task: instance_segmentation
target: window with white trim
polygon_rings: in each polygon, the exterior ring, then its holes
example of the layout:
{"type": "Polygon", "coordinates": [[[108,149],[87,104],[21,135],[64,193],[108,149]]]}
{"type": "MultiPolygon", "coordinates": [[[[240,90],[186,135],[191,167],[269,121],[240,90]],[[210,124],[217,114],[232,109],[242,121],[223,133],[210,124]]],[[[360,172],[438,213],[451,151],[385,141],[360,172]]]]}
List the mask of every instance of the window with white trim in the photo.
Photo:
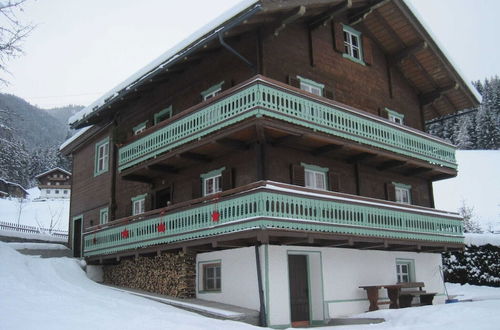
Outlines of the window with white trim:
{"type": "Polygon", "coordinates": [[[409,186],[399,184],[395,184],[395,201],[399,203],[407,204],[411,204],[411,187],[409,186]]]}
{"type": "Polygon", "coordinates": [[[108,223],[108,208],[104,208],[100,210],[100,224],[104,224],[108,223]]]}
{"type": "Polygon", "coordinates": [[[397,259],[396,262],[396,267],[397,283],[406,283],[415,281],[414,275],[415,271],[414,266],[414,261],[411,259],[397,259]]]}
{"type": "Polygon", "coordinates": [[[204,179],[204,196],[205,196],[217,193],[221,191],[221,178],[222,178],[221,174],[220,174],[210,177],[204,179]]]}
{"type": "Polygon", "coordinates": [[[305,91],[319,96],[323,96],[323,92],[324,86],[323,84],[320,84],[308,79],[298,76],[297,77],[300,83],[300,89],[304,90],[305,91]]]}
{"type": "Polygon", "coordinates": [[[201,93],[201,94],[203,101],[207,100],[214,97],[219,94],[222,90],[222,86],[224,83],[224,81],[221,82],[212,86],[206,90],[202,92],[201,93]]]}
{"type": "Polygon", "coordinates": [[[141,214],[145,212],[145,204],[146,194],[142,195],[140,195],[133,198],[132,199],[132,215],[136,215],[141,214]]]}
{"type": "Polygon", "coordinates": [[[387,117],[389,121],[399,124],[404,124],[404,115],[395,111],[391,110],[390,110],[386,108],[385,110],[387,111],[388,115],[388,117],[387,117]]]}
{"type": "Polygon", "coordinates": [[[350,27],[343,24],[344,44],[344,51],[346,55],[352,59],[362,62],[363,61],[361,41],[361,33],[350,27]]]}
{"type": "Polygon", "coordinates": [[[323,172],[316,171],[305,168],[305,186],[308,188],[323,190],[326,190],[326,174],[323,172]]]}
{"type": "Polygon", "coordinates": [[[95,168],[94,175],[96,176],[108,171],[109,155],[109,138],[107,138],[97,143],[95,149],[95,168]]]}
{"type": "Polygon", "coordinates": [[[170,105],[170,106],[164,109],[159,112],[154,114],[154,123],[155,125],[171,117],[172,115],[172,105],[170,105]]]}
{"type": "Polygon", "coordinates": [[[146,130],[147,125],[147,121],[144,122],[138,125],[133,128],[134,135],[137,135],[141,133],[146,130]]]}

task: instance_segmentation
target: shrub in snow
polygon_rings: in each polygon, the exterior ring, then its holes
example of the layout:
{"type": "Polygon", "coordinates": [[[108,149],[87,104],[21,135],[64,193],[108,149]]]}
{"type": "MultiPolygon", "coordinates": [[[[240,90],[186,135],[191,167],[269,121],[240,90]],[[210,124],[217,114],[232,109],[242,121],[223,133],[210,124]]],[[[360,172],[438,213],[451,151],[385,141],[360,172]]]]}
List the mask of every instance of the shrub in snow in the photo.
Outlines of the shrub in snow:
{"type": "Polygon", "coordinates": [[[500,247],[487,244],[488,245],[476,246],[474,245],[466,246],[464,251],[456,252],[448,252],[443,254],[443,269],[446,282],[454,283],[500,287],[500,247]]]}

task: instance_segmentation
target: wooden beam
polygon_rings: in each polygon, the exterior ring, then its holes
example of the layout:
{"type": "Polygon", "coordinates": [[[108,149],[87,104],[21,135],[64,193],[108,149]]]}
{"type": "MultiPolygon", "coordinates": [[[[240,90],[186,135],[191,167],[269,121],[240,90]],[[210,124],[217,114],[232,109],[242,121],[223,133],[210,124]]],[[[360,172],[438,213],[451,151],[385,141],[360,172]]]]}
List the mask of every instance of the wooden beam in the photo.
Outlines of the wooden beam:
{"type": "Polygon", "coordinates": [[[304,15],[306,11],[306,7],[304,6],[299,6],[295,12],[283,20],[281,24],[276,28],[274,32],[274,36],[277,37],[282,30],[288,25],[292,23],[303,16],[304,15]]]}
{"type": "Polygon", "coordinates": [[[439,174],[437,175],[436,175],[432,177],[431,176],[431,180],[432,182],[441,180],[446,179],[453,177],[452,175],[446,174],[439,174]]]}
{"type": "Polygon", "coordinates": [[[234,149],[245,150],[249,148],[248,144],[242,141],[236,139],[226,138],[223,138],[215,140],[216,143],[221,145],[224,146],[234,149]]]}
{"type": "Polygon", "coordinates": [[[407,163],[405,161],[393,160],[389,160],[391,161],[387,161],[376,167],[377,169],[377,170],[381,171],[388,170],[393,168],[402,166],[403,165],[407,163]]]}
{"type": "Polygon", "coordinates": [[[416,168],[414,168],[410,169],[403,174],[406,176],[411,176],[421,174],[427,172],[432,171],[432,168],[418,167],[416,168]]]}
{"type": "Polygon", "coordinates": [[[442,97],[445,94],[453,90],[457,90],[459,87],[458,82],[453,85],[447,86],[443,88],[440,88],[428,93],[422,94],[419,97],[422,106],[425,106],[433,103],[438,99],[442,97]]]}
{"type": "Polygon", "coordinates": [[[196,161],[208,163],[212,161],[213,160],[209,157],[205,155],[197,153],[191,152],[185,152],[178,155],[182,158],[183,158],[196,161]]]}
{"type": "Polygon", "coordinates": [[[145,176],[139,175],[130,174],[125,176],[124,176],[121,178],[127,181],[133,181],[145,183],[152,184],[153,182],[154,181],[150,178],[145,176]]]}
{"type": "Polygon", "coordinates": [[[317,156],[322,155],[331,151],[337,150],[342,148],[343,147],[342,145],[332,144],[329,144],[322,146],[315,149],[311,151],[311,154],[315,156],[317,156]]]}
{"type": "Polygon", "coordinates": [[[174,174],[178,173],[179,170],[173,166],[161,164],[154,164],[146,166],[146,169],[151,170],[151,171],[163,174],[174,174]]]}
{"type": "Polygon", "coordinates": [[[310,30],[313,30],[321,26],[325,26],[328,22],[344,13],[352,7],[352,0],[345,0],[340,3],[331,7],[331,8],[321,14],[314,17],[307,23],[310,30]]]}
{"type": "Polygon", "coordinates": [[[349,16],[348,19],[349,25],[353,26],[363,21],[378,8],[388,2],[388,0],[379,0],[372,2],[370,0],[370,5],[363,7],[359,10],[349,16]]]}
{"type": "Polygon", "coordinates": [[[411,46],[405,48],[394,54],[388,56],[388,58],[387,58],[389,66],[393,66],[397,65],[402,61],[412,55],[428,48],[428,43],[424,41],[421,41],[411,46]]]}
{"type": "Polygon", "coordinates": [[[351,157],[347,159],[347,162],[352,164],[353,163],[376,157],[378,155],[374,154],[365,152],[358,154],[351,157]]]}
{"type": "Polygon", "coordinates": [[[275,139],[270,142],[271,145],[274,146],[278,146],[283,144],[292,143],[296,141],[302,137],[302,135],[287,135],[275,139]]]}

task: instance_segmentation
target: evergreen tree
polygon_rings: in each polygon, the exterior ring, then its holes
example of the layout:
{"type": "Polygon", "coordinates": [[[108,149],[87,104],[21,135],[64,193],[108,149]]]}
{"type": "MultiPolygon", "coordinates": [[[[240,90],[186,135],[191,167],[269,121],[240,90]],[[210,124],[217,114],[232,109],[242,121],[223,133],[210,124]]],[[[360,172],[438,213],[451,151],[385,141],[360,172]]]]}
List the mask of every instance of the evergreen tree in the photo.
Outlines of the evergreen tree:
{"type": "Polygon", "coordinates": [[[476,128],[477,136],[477,149],[492,150],[500,149],[500,127],[498,124],[498,119],[492,108],[482,105],[479,110],[477,116],[477,124],[476,128]]]}
{"type": "Polygon", "coordinates": [[[470,116],[464,116],[459,118],[458,123],[458,132],[456,140],[456,144],[459,149],[472,149],[473,145],[471,140],[470,133],[471,121],[470,116]]]}

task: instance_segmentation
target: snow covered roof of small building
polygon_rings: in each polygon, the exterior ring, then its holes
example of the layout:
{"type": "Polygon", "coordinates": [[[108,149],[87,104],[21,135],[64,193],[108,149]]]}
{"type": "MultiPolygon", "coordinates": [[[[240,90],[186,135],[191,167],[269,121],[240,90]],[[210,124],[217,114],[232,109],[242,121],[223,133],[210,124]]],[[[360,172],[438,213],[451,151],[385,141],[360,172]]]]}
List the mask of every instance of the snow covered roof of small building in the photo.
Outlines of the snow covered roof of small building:
{"type": "Polygon", "coordinates": [[[11,186],[15,186],[21,189],[27,194],[29,194],[28,191],[19,184],[5,180],[5,179],[0,178],[0,181],[4,182],[6,184],[11,186]]]}
{"type": "MultiPolygon", "coordinates": [[[[401,47],[392,50],[396,54],[405,53],[410,50],[423,53],[427,62],[405,68],[401,65],[399,69],[412,83],[423,96],[428,96],[427,102],[431,97],[434,101],[423,110],[427,120],[463,109],[476,106],[479,102],[481,96],[462,75],[426,27],[416,12],[406,0],[379,0],[373,1],[355,0],[349,8],[356,11],[356,19],[352,24],[365,24],[364,21],[370,20],[370,26],[376,26],[379,31],[371,35],[385,52],[391,53],[391,37],[398,36],[401,47]],[[383,17],[398,10],[398,24],[404,24],[405,33],[398,33],[402,28],[395,28],[383,17]],[[440,95],[446,94],[453,104],[434,97],[436,93],[440,95]],[[416,41],[423,47],[419,48],[414,46],[416,41]],[[431,77],[439,77],[432,81],[428,81],[431,77]],[[376,10],[378,15],[369,15],[376,10]],[[429,79],[421,79],[423,75],[429,79]],[[384,22],[377,18],[381,16],[384,22]]],[[[73,128],[80,128],[97,123],[101,119],[100,112],[111,108],[114,103],[124,99],[128,96],[139,91],[139,87],[153,82],[158,75],[166,75],[171,67],[186,59],[193,53],[217,38],[218,34],[229,30],[242,23],[249,28],[258,25],[259,16],[267,15],[278,23],[282,23],[284,13],[300,6],[307,7],[306,14],[301,18],[306,23],[321,18],[335,7],[349,2],[338,0],[305,0],[301,1],[267,0],[243,0],[182,41],[141,69],[97,100],[74,115],[68,121],[73,128]]],[[[77,136],[61,145],[62,149],[79,137],[77,136]]]]}
{"type": "Polygon", "coordinates": [[[40,177],[44,176],[53,172],[59,171],[64,173],[68,175],[72,175],[71,172],[68,171],[59,167],[56,167],[49,170],[35,176],[36,180],[37,179],[40,177]]]}

